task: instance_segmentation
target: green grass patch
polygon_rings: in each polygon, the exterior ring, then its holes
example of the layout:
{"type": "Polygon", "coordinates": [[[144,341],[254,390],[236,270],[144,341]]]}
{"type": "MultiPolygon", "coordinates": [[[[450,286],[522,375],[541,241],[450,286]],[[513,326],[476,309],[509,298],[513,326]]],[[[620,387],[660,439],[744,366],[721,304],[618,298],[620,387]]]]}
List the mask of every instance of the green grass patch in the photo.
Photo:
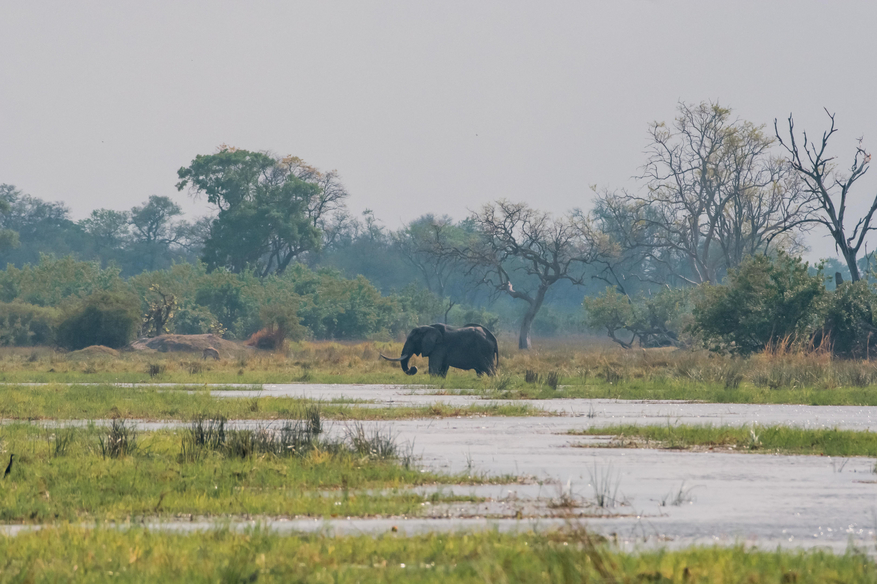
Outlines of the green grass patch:
{"type": "MultiPolygon", "coordinates": [[[[148,516],[199,516],[250,515],[330,517],[399,514],[420,514],[425,498],[402,488],[427,484],[477,483],[489,480],[485,477],[450,476],[415,469],[410,455],[387,431],[368,432],[354,425],[346,437],[326,439],[302,426],[290,427],[291,436],[271,435],[265,430],[223,430],[221,439],[217,437],[217,422],[212,433],[196,438],[197,423],[186,429],[143,432],[117,421],[112,428],[102,427],[44,429],[30,424],[13,424],[0,428],[0,445],[4,467],[10,453],[16,454],[11,471],[0,488],[0,521],[43,522],[85,520],[117,520],[148,516]]],[[[440,493],[428,496],[427,501],[438,502],[460,499],[440,493]]],[[[202,431],[210,425],[201,423],[202,431]]]]}
{"type": "MultiPolygon", "coordinates": [[[[12,385],[0,385],[0,417],[15,420],[129,418],[149,420],[190,420],[197,416],[220,417],[231,419],[284,419],[297,416],[304,408],[317,402],[301,398],[273,397],[223,398],[202,387],[179,388],[157,387],[122,387],[110,385],[81,385],[52,384],[44,386],[12,385]]],[[[323,418],[339,420],[385,420],[435,417],[480,416],[522,416],[545,415],[544,411],[525,404],[476,404],[458,407],[440,403],[423,406],[374,408],[355,404],[331,402],[319,402],[323,418]]]]}
{"type": "Polygon", "coordinates": [[[567,398],[641,400],[670,400],[697,401],[709,403],[783,404],[828,405],[877,405],[877,388],[850,387],[818,388],[811,387],[772,389],[745,384],[733,389],[728,389],[717,383],[658,378],[654,380],[634,380],[610,383],[597,379],[586,383],[572,379],[562,379],[563,386],[556,390],[543,386],[525,384],[505,390],[479,389],[460,390],[453,393],[477,395],[493,399],[554,399],[567,398]]]}
{"type": "Polygon", "coordinates": [[[833,429],[804,429],[779,425],[775,426],[765,426],[755,425],[742,427],[701,425],[613,425],[572,431],[571,435],[615,436],[614,446],[679,449],[710,447],[736,450],[742,452],[765,452],[772,453],[839,456],[849,457],[854,456],[877,457],[877,433],[865,431],[852,431],[833,429]]]}
{"type": "Polygon", "coordinates": [[[741,546],[729,548],[695,548],[686,550],[625,553],[614,551],[576,530],[544,534],[502,534],[490,531],[476,534],[433,534],[405,537],[390,533],[380,536],[284,536],[258,528],[242,533],[227,529],[185,534],[130,528],[123,531],[65,526],[0,538],[0,556],[3,560],[0,582],[38,581],[131,582],[339,582],[469,583],[500,582],[533,584],[635,582],[750,584],[842,582],[846,584],[873,583],[877,577],[877,568],[870,558],[853,550],[839,556],[825,551],[795,552],[747,550],[741,546]]]}

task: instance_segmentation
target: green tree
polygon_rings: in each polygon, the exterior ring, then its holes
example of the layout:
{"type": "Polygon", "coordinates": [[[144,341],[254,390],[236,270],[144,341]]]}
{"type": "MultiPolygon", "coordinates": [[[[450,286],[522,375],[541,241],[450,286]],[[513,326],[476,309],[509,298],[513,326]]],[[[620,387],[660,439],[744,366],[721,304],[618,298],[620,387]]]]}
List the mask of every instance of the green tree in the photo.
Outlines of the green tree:
{"type": "Polygon", "coordinates": [[[261,278],[273,273],[282,274],[294,260],[320,248],[329,215],[343,210],[343,201],[347,194],[337,179],[337,173],[322,173],[294,157],[278,158],[266,153],[223,147],[215,154],[197,156],[190,165],[179,170],[178,190],[188,189],[194,195],[204,195],[217,212],[205,237],[203,259],[210,269],[224,267],[236,273],[252,268],[261,278]]]}
{"type": "Polygon", "coordinates": [[[693,314],[693,331],[704,339],[712,349],[748,354],[790,339],[805,339],[819,323],[819,304],[825,293],[822,274],[809,275],[807,264],[800,259],[781,253],[774,259],[762,255],[752,256],[743,261],[739,267],[730,271],[724,285],[701,285],[695,291],[693,314]]]}
{"type": "Polygon", "coordinates": [[[133,207],[130,213],[130,222],[132,229],[131,250],[145,270],[154,270],[164,257],[164,262],[169,263],[172,249],[185,239],[189,226],[186,222],[178,219],[182,214],[182,208],[168,197],[151,195],[145,204],[133,207]]]}
{"type": "Polygon", "coordinates": [[[827,345],[835,355],[850,358],[870,358],[870,346],[877,345],[877,328],[874,321],[875,293],[872,285],[862,279],[858,281],[842,283],[832,292],[827,293],[823,311],[824,317],[822,328],[816,331],[813,340],[815,346],[827,345]]]}
{"type": "Polygon", "coordinates": [[[254,293],[260,287],[257,279],[250,274],[237,274],[224,269],[219,269],[208,274],[199,280],[194,298],[196,304],[207,308],[218,320],[231,338],[245,338],[259,328],[251,325],[258,316],[259,306],[254,293]]]}
{"type": "Polygon", "coordinates": [[[79,222],[80,227],[93,238],[98,249],[102,250],[119,249],[127,242],[130,235],[130,214],[125,211],[116,211],[108,209],[97,209],[92,211],[89,217],[79,222]]]}
{"type": "Polygon", "coordinates": [[[0,240],[5,240],[5,245],[0,246],[0,263],[12,263],[20,267],[27,263],[37,263],[41,254],[50,253],[60,256],[78,253],[86,247],[86,235],[76,224],[69,219],[69,209],[61,202],[50,203],[23,193],[11,185],[0,185],[0,201],[5,209],[0,216],[0,240]],[[9,232],[17,232],[20,245],[14,246],[15,237],[9,232]]]}
{"type": "MultiPolygon", "coordinates": [[[[19,247],[20,243],[18,232],[12,229],[6,228],[0,228],[0,253],[19,247]]],[[[17,191],[14,186],[5,184],[0,184],[0,215],[5,215],[11,211],[10,197],[9,192],[16,193],[17,191]]]]}

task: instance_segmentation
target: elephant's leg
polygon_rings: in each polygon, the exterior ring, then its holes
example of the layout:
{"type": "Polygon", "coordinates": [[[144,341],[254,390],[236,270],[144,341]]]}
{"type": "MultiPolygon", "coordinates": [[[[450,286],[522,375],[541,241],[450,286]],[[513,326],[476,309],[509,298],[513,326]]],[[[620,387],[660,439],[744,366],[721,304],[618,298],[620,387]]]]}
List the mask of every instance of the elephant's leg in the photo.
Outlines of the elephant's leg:
{"type": "Polygon", "coordinates": [[[442,373],[443,361],[440,357],[430,356],[429,359],[429,374],[435,376],[444,376],[442,373]]]}

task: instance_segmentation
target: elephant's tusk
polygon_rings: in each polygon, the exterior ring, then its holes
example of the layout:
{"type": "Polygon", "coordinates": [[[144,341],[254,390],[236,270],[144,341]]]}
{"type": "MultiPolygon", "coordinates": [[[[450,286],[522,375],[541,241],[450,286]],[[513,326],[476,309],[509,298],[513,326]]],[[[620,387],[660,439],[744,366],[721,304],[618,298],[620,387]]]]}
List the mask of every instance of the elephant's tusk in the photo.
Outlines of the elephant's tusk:
{"type": "Polygon", "coordinates": [[[387,357],[380,353],[380,357],[386,360],[395,362],[399,362],[406,359],[410,358],[410,355],[404,355],[399,358],[391,358],[387,357]]]}

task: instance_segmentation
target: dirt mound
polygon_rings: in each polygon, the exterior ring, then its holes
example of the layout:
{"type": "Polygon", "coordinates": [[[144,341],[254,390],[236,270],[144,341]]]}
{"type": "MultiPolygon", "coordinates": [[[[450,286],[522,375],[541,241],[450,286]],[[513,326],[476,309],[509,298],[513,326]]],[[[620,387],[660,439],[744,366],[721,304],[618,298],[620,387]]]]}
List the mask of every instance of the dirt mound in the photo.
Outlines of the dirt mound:
{"type": "Polygon", "coordinates": [[[109,358],[118,358],[120,353],[116,350],[106,346],[100,345],[93,345],[82,349],[71,352],[66,355],[67,360],[89,359],[102,357],[109,358]]]}
{"type": "Polygon", "coordinates": [[[179,352],[189,352],[202,354],[205,349],[211,348],[215,349],[223,356],[240,353],[246,349],[235,343],[212,334],[190,335],[180,335],[168,334],[150,338],[139,339],[128,347],[133,351],[179,352]]]}

